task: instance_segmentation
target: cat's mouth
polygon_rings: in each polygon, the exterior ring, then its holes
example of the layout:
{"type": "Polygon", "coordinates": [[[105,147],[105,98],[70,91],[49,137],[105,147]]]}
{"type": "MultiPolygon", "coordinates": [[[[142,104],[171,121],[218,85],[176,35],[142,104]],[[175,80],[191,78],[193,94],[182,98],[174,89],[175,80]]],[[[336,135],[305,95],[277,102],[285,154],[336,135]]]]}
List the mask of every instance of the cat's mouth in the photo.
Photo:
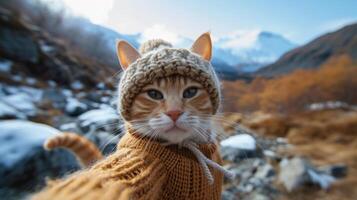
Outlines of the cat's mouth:
{"type": "Polygon", "coordinates": [[[177,126],[178,125],[173,125],[173,126],[165,131],[165,133],[173,133],[171,134],[180,133],[186,132],[188,131],[184,129],[177,126]]]}

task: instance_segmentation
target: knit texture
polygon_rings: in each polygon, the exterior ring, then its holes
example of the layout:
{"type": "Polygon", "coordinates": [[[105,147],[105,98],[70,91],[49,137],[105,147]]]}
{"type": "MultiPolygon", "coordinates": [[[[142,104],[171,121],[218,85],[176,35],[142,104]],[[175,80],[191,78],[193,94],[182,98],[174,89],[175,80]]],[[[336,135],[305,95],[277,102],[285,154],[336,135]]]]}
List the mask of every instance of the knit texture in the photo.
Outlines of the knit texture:
{"type": "MultiPolygon", "coordinates": [[[[223,175],[221,172],[213,168],[209,168],[214,178],[214,183],[210,185],[201,167],[196,158],[191,151],[185,148],[181,148],[176,145],[164,146],[158,142],[143,138],[132,133],[128,133],[123,136],[118,145],[118,149],[115,153],[104,160],[99,162],[89,169],[79,172],[62,181],[57,181],[32,198],[35,200],[60,200],[64,199],[69,200],[79,199],[94,200],[103,199],[103,200],[126,199],[169,199],[173,200],[178,199],[203,200],[207,199],[211,200],[220,199],[223,175]]],[[[220,164],[221,160],[215,144],[205,144],[203,145],[198,145],[199,150],[208,158],[220,164]]]]}
{"type": "Polygon", "coordinates": [[[211,64],[198,55],[186,49],[171,48],[169,44],[160,40],[155,40],[143,45],[141,49],[145,54],[130,65],[124,72],[121,78],[118,89],[119,99],[118,111],[125,120],[131,120],[130,112],[132,104],[137,94],[141,92],[142,88],[151,83],[157,79],[177,75],[184,76],[198,82],[205,88],[209,95],[213,108],[213,114],[216,113],[220,104],[220,97],[219,82],[216,74],[211,64]]]}

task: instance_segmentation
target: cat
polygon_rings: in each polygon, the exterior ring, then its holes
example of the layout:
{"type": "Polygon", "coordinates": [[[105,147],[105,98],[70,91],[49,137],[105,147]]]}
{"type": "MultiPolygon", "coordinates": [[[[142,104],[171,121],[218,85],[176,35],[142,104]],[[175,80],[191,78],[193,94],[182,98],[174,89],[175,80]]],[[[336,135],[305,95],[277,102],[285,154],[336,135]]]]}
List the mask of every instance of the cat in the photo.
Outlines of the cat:
{"type": "Polygon", "coordinates": [[[194,43],[190,51],[185,49],[175,49],[168,43],[162,40],[152,40],[142,45],[139,52],[124,40],[117,43],[119,63],[125,71],[119,84],[119,91],[118,110],[124,120],[127,132],[119,142],[117,151],[105,159],[96,147],[83,137],[72,134],[67,134],[50,139],[44,144],[47,149],[66,147],[73,151],[87,168],[68,177],[63,180],[56,181],[32,198],[37,199],[183,199],[220,199],[223,175],[233,176],[219,165],[221,162],[216,143],[215,127],[213,126],[211,118],[218,110],[220,98],[219,83],[216,75],[209,62],[212,56],[212,45],[209,33],[203,33],[194,43]]]}

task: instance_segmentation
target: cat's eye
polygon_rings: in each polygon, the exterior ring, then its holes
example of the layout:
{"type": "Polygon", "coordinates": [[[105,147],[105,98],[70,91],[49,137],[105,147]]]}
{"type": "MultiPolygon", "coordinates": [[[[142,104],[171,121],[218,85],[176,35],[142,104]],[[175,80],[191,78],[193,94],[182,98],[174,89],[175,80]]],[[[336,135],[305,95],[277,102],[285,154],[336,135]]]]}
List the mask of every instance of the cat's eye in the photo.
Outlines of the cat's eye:
{"type": "Polygon", "coordinates": [[[151,89],[147,91],[148,96],[153,99],[156,100],[161,100],[163,99],[163,95],[160,91],[153,89],[151,89]]]}
{"type": "Polygon", "coordinates": [[[194,97],[197,93],[198,92],[198,88],[196,87],[190,87],[186,89],[185,90],[183,93],[183,98],[190,98],[194,97]]]}

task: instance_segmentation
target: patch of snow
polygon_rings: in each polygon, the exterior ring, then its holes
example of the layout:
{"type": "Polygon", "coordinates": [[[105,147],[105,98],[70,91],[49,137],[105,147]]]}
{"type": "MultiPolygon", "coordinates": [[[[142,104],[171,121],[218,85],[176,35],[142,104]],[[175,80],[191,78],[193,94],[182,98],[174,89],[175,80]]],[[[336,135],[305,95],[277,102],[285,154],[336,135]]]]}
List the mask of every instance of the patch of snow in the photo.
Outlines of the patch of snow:
{"type": "Polygon", "coordinates": [[[251,150],[255,150],[256,148],[256,140],[251,135],[247,134],[240,134],[228,138],[220,142],[222,143],[219,143],[223,146],[235,148],[242,149],[251,150]]]}
{"type": "Polygon", "coordinates": [[[338,101],[328,101],[326,102],[314,103],[309,105],[308,108],[309,110],[318,111],[318,110],[331,109],[346,108],[350,106],[347,103],[338,101]]]}
{"type": "Polygon", "coordinates": [[[83,127],[86,126],[95,125],[99,126],[103,125],[107,125],[110,123],[119,119],[119,117],[115,110],[109,106],[105,108],[91,110],[86,112],[79,116],[80,125],[83,127]]]}
{"type": "Polygon", "coordinates": [[[48,83],[50,87],[56,87],[57,85],[57,83],[55,81],[51,80],[46,83],[48,83]]]}
{"type": "Polygon", "coordinates": [[[62,131],[67,131],[72,130],[77,128],[76,123],[69,123],[65,124],[63,124],[58,128],[62,131]]]}
{"type": "Polygon", "coordinates": [[[2,102],[12,107],[20,112],[22,112],[29,116],[33,116],[36,114],[37,110],[36,106],[34,105],[32,97],[24,93],[20,93],[16,94],[10,95],[3,97],[2,98],[2,102]]]}
{"type": "Polygon", "coordinates": [[[42,50],[43,51],[47,53],[49,53],[53,51],[54,49],[54,47],[46,44],[44,44],[40,46],[42,50]]]}
{"type": "Polygon", "coordinates": [[[18,92],[17,92],[13,94],[24,92],[22,93],[26,93],[30,98],[31,96],[32,101],[34,102],[39,101],[41,100],[43,96],[43,92],[42,90],[30,87],[22,86],[23,87],[18,87],[18,92]]]}
{"type": "Polygon", "coordinates": [[[26,78],[26,80],[25,80],[27,84],[32,85],[33,85],[38,81],[34,78],[28,77],[30,78],[26,78]]]}
{"type": "Polygon", "coordinates": [[[17,81],[18,82],[22,80],[22,77],[19,75],[14,75],[13,77],[12,75],[12,80],[17,81]]]}
{"type": "Polygon", "coordinates": [[[50,137],[60,132],[58,130],[46,125],[32,122],[28,121],[18,120],[5,120],[0,122],[0,164],[9,167],[21,160],[34,148],[41,148],[45,140],[50,137]]]}
{"type": "Polygon", "coordinates": [[[63,95],[67,97],[72,97],[73,95],[72,91],[67,89],[63,89],[62,92],[63,95]]]}
{"type": "Polygon", "coordinates": [[[26,117],[27,116],[22,113],[18,111],[14,108],[5,103],[0,101],[0,118],[9,117],[14,117],[20,119],[25,119],[26,117]]]}
{"type": "Polygon", "coordinates": [[[311,181],[316,184],[320,186],[321,188],[326,190],[327,189],[329,188],[331,184],[335,181],[335,178],[327,174],[319,173],[311,169],[308,169],[307,172],[310,177],[311,181]]]}
{"type": "Polygon", "coordinates": [[[84,86],[80,81],[76,81],[71,84],[71,88],[76,89],[74,90],[79,90],[84,88],[84,86]]]}
{"type": "Polygon", "coordinates": [[[3,61],[0,61],[0,71],[5,72],[10,72],[12,64],[12,62],[7,60],[3,61]]]}
{"type": "Polygon", "coordinates": [[[102,82],[99,83],[95,86],[99,89],[105,89],[105,84],[102,82]]]}
{"type": "Polygon", "coordinates": [[[109,102],[111,98],[107,96],[104,96],[100,98],[101,102],[108,103],[109,102]]]}
{"type": "Polygon", "coordinates": [[[67,113],[71,113],[75,112],[78,108],[83,110],[87,109],[87,105],[83,103],[82,103],[76,99],[74,98],[67,98],[67,103],[65,109],[65,110],[67,113]]]}

